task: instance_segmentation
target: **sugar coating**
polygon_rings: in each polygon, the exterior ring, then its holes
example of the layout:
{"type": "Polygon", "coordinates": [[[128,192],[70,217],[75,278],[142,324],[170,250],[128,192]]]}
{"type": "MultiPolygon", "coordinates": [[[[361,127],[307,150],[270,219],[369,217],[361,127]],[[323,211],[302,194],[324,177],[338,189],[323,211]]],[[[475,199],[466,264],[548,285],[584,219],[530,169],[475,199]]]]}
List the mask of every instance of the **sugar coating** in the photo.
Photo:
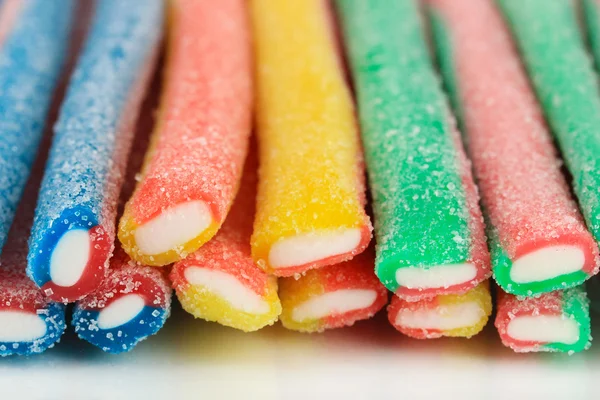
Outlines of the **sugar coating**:
{"type": "Polygon", "coordinates": [[[499,4],[513,33],[530,76],[538,98],[560,148],[567,167],[573,178],[572,184],[588,226],[598,241],[600,237],[600,162],[600,136],[598,132],[600,125],[600,96],[598,92],[598,80],[593,69],[591,59],[586,51],[579,28],[573,2],[566,0],[551,1],[537,0],[524,2],[509,0],[500,0],[499,4]]]}
{"type": "Polygon", "coordinates": [[[50,285],[55,297],[73,301],[79,299],[94,288],[104,276],[114,241],[117,200],[123,180],[126,159],[129,151],[140,104],[146,89],[157,53],[163,18],[163,2],[152,0],[141,6],[135,1],[103,0],[98,3],[95,18],[84,49],[70,83],[68,92],[55,128],[55,136],[38,201],[35,220],[31,236],[28,273],[39,286],[46,286],[49,280],[50,255],[63,233],[71,229],[86,229],[92,231],[92,255],[86,268],[95,272],[86,274],[75,284],[81,290],[65,289],[57,285],[50,285]]]}
{"type": "Polygon", "coordinates": [[[243,0],[177,0],[171,2],[171,28],[165,84],[158,121],[138,186],[127,205],[119,227],[119,238],[128,254],[135,259],[149,265],[165,265],[183,258],[197,249],[214,235],[226,217],[238,187],[251,128],[252,85],[249,36],[243,0]],[[135,229],[173,206],[193,200],[202,200],[210,206],[213,220],[210,226],[193,239],[164,253],[153,255],[144,255],[135,243],[135,229]]]}
{"type": "Polygon", "coordinates": [[[332,33],[331,23],[325,3],[319,0],[298,1],[254,0],[251,4],[251,16],[255,33],[257,80],[257,131],[260,147],[260,164],[257,210],[252,239],[252,251],[254,259],[265,271],[281,276],[290,276],[307,270],[337,263],[351,258],[366,249],[371,237],[371,224],[364,210],[365,198],[363,166],[351,95],[345,79],[332,33]],[[271,247],[281,240],[304,234],[335,233],[352,228],[360,230],[360,242],[353,250],[276,270],[269,262],[271,247]]]}
{"type": "MultiPolygon", "coordinates": [[[[39,186],[42,179],[51,137],[49,130],[42,135],[39,153],[32,167],[30,176],[26,184],[4,247],[0,256],[0,311],[15,311],[24,312],[36,315],[43,320],[46,327],[46,332],[43,336],[31,341],[17,342],[0,342],[0,355],[4,356],[14,354],[26,355],[40,353],[58,342],[66,327],[65,308],[62,304],[57,304],[48,299],[47,295],[32,282],[26,274],[27,258],[27,238],[32,225],[39,186]]],[[[48,118],[55,118],[60,100],[56,98],[48,118]]]]}
{"type": "Polygon", "coordinates": [[[467,292],[462,294],[441,295],[420,300],[413,302],[406,301],[396,296],[393,297],[387,309],[389,321],[398,331],[408,336],[418,339],[433,339],[443,337],[462,337],[469,338],[479,333],[485,326],[492,312],[492,300],[490,292],[489,283],[485,281],[467,292]],[[451,318],[455,316],[450,314],[455,307],[471,303],[476,304],[480,311],[482,316],[476,324],[447,330],[443,330],[428,328],[424,328],[420,329],[404,326],[397,322],[397,317],[399,313],[406,311],[413,312],[434,311],[441,317],[451,318]]]}
{"type": "Polygon", "coordinates": [[[374,1],[350,0],[338,2],[342,23],[346,37],[351,68],[356,86],[363,142],[375,216],[375,231],[377,242],[376,272],[385,285],[402,297],[414,299],[444,293],[463,292],[475,286],[489,276],[489,261],[478,198],[467,161],[437,77],[432,67],[415,1],[374,1]],[[464,263],[468,261],[474,263],[479,271],[475,279],[465,284],[431,290],[406,290],[396,282],[395,273],[398,268],[414,267],[427,269],[432,266],[464,263]]]}
{"type": "Polygon", "coordinates": [[[72,324],[78,336],[107,352],[118,353],[131,350],[141,341],[156,333],[162,328],[170,314],[172,291],[170,284],[165,272],[152,267],[140,265],[130,259],[120,248],[110,261],[110,271],[108,276],[96,290],[77,303],[73,313],[72,324]],[[118,299],[131,294],[137,294],[144,298],[145,304],[144,309],[132,319],[124,324],[110,329],[101,329],[98,325],[98,318],[102,310],[118,299]]]}
{"type": "Polygon", "coordinates": [[[578,207],[560,170],[561,164],[557,156],[539,106],[504,23],[494,5],[486,0],[465,1],[429,0],[438,54],[444,76],[461,119],[489,224],[494,275],[504,290],[518,295],[535,294],[579,285],[590,276],[598,272],[598,249],[579,212],[578,207]],[[570,245],[580,248],[585,254],[584,270],[530,283],[516,283],[510,277],[512,263],[518,258],[544,247],[570,245]]]}
{"type": "MultiPolygon", "coordinates": [[[[142,265],[132,260],[117,244],[115,254],[111,257],[108,275],[101,285],[88,296],[78,302],[75,308],[77,315],[73,317],[72,324],[80,337],[105,351],[116,353],[131,350],[138,343],[161,329],[170,313],[172,292],[166,272],[142,265]],[[138,295],[143,298],[145,306],[140,313],[128,322],[110,329],[100,329],[98,321],[101,311],[110,305],[115,301],[131,295],[138,295]]],[[[134,190],[137,174],[143,162],[144,155],[148,145],[149,133],[155,121],[154,110],[158,102],[159,92],[158,79],[153,79],[149,95],[142,105],[132,148],[128,159],[125,177],[119,200],[119,212],[122,213],[124,204],[134,190]]]]}
{"type": "Polygon", "coordinates": [[[250,146],[239,191],[224,223],[213,239],[183,260],[174,264],[170,277],[178,298],[184,309],[196,317],[245,331],[254,331],[276,322],[281,311],[281,306],[277,292],[277,279],[270,276],[257,266],[252,259],[250,242],[255,212],[258,158],[256,146],[250,146]],[[190,284],[185,277],[186,269],[196,267],[226,273],[234,278],[244,286],[266,301],[269,307],[267,313],[253,313],[237,309],[225,299],[206,286],[190,284]]]}
{"type": "Polygon", "coordinates": [[[46,333],[41,337],[31,341],[19,342],[0,342],[0,356],[6,356],[15,354],[26,355],[41,353],[59,341],[66,328],[65,309],[64,305],[51,302],[42,290],[37,287],[26,275],[27,255],[27,236],[32,224],[38,188],[42,178],[46,154],[48,146],[43,144],[40,154],[32,169],[31,175],[24,190],[23,196],[16,212],[16,217],[12,225],[0,258],[0,310],[11,310],[31,313],[41,318],[46,326],[46,333]]]}
{"type": "Polygon", "coordinates": [[[536,297],[519,297],[505,293],[499,290],[497,298],[497,312],[495,324],[503,344],[517,352],[566,352],[570,354],[588,349],[591,345],[591,339],[589,307],[589,301],[584,286],[582,285],[577,287],[546,293],[536,297]],[[507,330],[510,321],[521,316],[537,316],[540,315],[557,316],[574,320],[579,328],[579,339],[575,344],[527,342],[515,340],[508,335],[507,330]]]}
{"type": "Polygon", "coordinates": [[[388,303],[388,291],[377,278],[373,271],[374,261],[374,250],[370,248],[364,252],[348,261],[308,271],[299,277],[287,277],[279,279],[279,295],[283,309],[280,318],[283,325],[287,329],[311,333],[353,325],[357,321],[368,319],[372,317],[388,303]],[[376,298],[370,306],[342,313],[334,312],[320,319],[308,319],[298,322],[292,316],[295,308],[310,300],[326,294],[349,289],[373,290],[376,294],[376,298]]]}
{"type": "Polygon", "coordinates": [[[20,4],[3,5],[3,13],[13,5],[20,8],[12,18],[3,18],[2,39],[0,51],[0,129],[2,136],[0,143],[0,251],[6,240],[8,232],[37,152],[51,98],[65,58],[74,4],[72,0],[32,0],[20,4]]]}
{"type": "Polygon", "coordinates": [[[585,30],[595,62],[596,70],[600,64],[600,1],[596,0],[582,0],[582,16],[585,22],[585,30]]]}

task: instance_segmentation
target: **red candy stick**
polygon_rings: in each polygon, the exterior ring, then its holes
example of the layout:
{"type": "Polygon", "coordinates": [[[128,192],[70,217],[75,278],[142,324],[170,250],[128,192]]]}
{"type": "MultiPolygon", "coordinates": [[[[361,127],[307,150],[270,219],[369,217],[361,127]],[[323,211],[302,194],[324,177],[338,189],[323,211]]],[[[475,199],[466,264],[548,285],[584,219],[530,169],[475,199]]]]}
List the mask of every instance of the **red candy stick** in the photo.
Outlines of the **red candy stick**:
{"type": "Polygon", "coordinates": [[[251,127],[251,108],[252,98],[250,44],[244,0],[173,0],[171,4],[171,27],[163,94],[157,125],[142,173],[142,178],[127,205],[119,227],[119,238],[125,251],[134,259],[144,264],[159,266],[178,261],[197,249],[214,235],[225,219],[239,185],[251,127]]]}
{"type": "Polygon", "coordinates": [[[431,12],[437,47],[443,73],[462,122],[469,150],[489,225],[494,277],[505,291],[519,295],[530,295],[578,285],[598,271],[598,249],[581,216],[561,170],[561,166],[538,104],[509,33],[493,2],[486,0],[428,0],[431,12]]]}

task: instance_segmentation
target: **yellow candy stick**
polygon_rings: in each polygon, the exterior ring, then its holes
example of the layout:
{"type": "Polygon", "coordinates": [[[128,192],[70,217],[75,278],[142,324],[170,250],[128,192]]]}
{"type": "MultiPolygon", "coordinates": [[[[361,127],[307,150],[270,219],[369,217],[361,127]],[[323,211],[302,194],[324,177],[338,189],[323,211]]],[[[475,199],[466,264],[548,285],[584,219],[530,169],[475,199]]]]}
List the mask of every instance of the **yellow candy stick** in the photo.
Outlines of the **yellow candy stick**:
{"type": "Polygon", "coordinates": [[[260,179],[252,246],[253,259],[266,271],[279,276],[290,276],[307,270],[347,260],[366,249],[371,237],[371,224],[364,210],[364,175],[358,134],[351,94],[345,80],[332,29],[329,9],[322,0],[250,0],[254,34],[257,69],[257,130],[260,146],[260,179]]]}
{"type": "Polygon", "coordinates": [[[488,280],[473,289],[463,294],[442,295],[413,302],[406,302],[395,295],[388,309],[388,317],[391,324],[398,330],[406,335],[420,339],[438,338],[443,336],[452,337],[472,337],[481,331],[486,324],[492,311],[492,303],[488,280]]]}
{"type": "Polygon", "coordinates": [[[388,291],[378,279],[374,272],[374,252],[370,249],[349,261],[309,271],[299,278],[289,277],[279,279],[279,296],[281,300],[282,308],[280,319],[285,328],[303,332],[319,332],[324,330],[353,325],[356,321],[369,319],[388,303],[388,291]]]}

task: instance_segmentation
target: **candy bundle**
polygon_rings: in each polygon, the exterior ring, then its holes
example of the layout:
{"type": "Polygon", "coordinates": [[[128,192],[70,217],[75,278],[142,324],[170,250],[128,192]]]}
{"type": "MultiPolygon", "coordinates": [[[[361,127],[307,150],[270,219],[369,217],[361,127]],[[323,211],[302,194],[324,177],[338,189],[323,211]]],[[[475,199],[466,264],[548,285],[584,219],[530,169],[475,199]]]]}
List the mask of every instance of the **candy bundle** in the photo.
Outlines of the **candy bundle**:
{"type": "MultiPolygon", "coordinates": [[[[280,321],[286,329],[312,333],[347,326],[372,317],[387,305],[388,322],[401,333],[414,338],[473,337],[486,326],[495,302],[495,324],[502,343],[518,352],[541,351],[578,352],[590,347],[590,316],[585,284],[600,269],[600,134],[600,90],[574,6],[570,0],[170,0],[94,0],[87,34],[71,32],[72,21],[86,19],[74,0],[15,0],[2,2],[0,10],[0,304],[0,355],[39,353],[57,342],[67,326],[64,303],[75,303],[71,324],[78,336],[106,352],[121,354],[160,330],[169,318],[173,290],[184,310],[199,318],[250,333],[280,321]],[[69,83],[61,105],[54,94],[60,76],[70,77],[64,63],[70,36],[86,40],[69,83]],[[152,84],[156,65],[161,66],[162,87],[152,84]],[[56,112],[47,114],[53,97],[56,112]],[[164,63],[159,62],[164,37],[164,63]]],[[[584,0],[582,9],[592,54],[600,66],[600,0],[584,0]]]]}

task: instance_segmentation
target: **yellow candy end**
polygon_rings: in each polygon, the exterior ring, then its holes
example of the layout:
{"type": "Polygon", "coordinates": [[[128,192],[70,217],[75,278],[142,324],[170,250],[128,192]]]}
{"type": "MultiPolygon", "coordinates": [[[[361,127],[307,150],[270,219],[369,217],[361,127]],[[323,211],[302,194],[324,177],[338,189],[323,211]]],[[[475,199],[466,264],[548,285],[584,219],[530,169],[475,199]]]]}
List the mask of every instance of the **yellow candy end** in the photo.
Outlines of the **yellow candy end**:
{"type": "Polygon", "coordinates": [[[266,294],[263,298],[269,304],[269,308],[268,312],[261,314],[255,314],[244,312],[234,307],[227,301],[202,285],[190,285],[187,290],[181,292],[177,292],[177,296],[184,310],[198,318],[217,323],[246,332],[250,332],[258,330],[268,325],[274,324],[283,310],[277,292],[277,280],[274,278],[270,278],[266,294]]]}
{"type": "Polygon", "coordinates": [[[479,333],[485,326],[492,312],[492,300],[489,287],[489,282],[485,281],[473,289],[463,294],[457,295],[447,295],[439,296],[438,301],[440,306],[456,305],[468,303],[477,303],[484,312],[484,316],[475,324],[471,326],[442,331],[444,336],[453,337],[464,337],[469,338],[479,333]]]}

